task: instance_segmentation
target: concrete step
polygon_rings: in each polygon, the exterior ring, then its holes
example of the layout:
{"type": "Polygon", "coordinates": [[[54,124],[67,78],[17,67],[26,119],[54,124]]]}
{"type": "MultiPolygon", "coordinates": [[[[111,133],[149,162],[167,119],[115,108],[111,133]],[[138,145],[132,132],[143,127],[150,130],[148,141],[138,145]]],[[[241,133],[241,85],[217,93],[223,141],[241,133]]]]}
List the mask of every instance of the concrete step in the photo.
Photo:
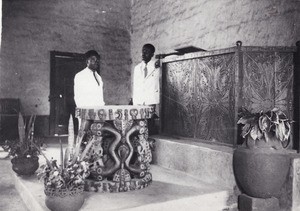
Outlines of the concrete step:
{"type": "MultiPolygon", "coordinates": [[[[156,165],[153,165],[151,171],[153,177],[153,181],[151,185],[144,189],[135,191],[118,193],[105,193],[85,192],[86,196],[86,200],[81,210],[84,211],[100,210],[104,211],[113,210],[131,210],[136,211],[140,210],[151,211],[172,209],[171,210],[219,211],[228,209],[227,201],[232,194],[230,189],[208,184],[186,174],[181,172],[160,167],[156,165]]],[[[43,211],[48,210],[44,203],[45,198],[43,184],[41,181],[39,182],[36,176],[26,177],[21,177],[14,174],[15,185],[29,210],[34,211],[43,211]]],[[[49,146],[45,153],[50,157],[52,156],[57,159],[59,154],[58,145],[49,146]]],[[[41,158],[40,163],[44,162],[43,158],[41,158]]]]}
{"type": "Polygon", "coordinates": [[[203,141],[180,138],[174,138],[163,136],[152,136],[156,140],[155,144],[156,148],[153,154],[154,163],[165,168],[172,169],[184,172],[205,182],[214,185],[221,185],[233,189],[236,185],[235,178],[234,178],[232,161],[233,157],[233,148],[229,146],[206,143],[203,141]]]}
{"type": "Polygon", "coordinates": [[[1,170],[0,173],[0,210],[3,211],[20,211],[20,210],[24,211],[28,211],[30,210],[26,208],[26,206],[15,187],[13,178],[13,174],[15,174],[12,170],[11,172],[12,166],[11,162],[9,158],[5,158],[5,159],[1,158],[0,161],[1,170]]]}

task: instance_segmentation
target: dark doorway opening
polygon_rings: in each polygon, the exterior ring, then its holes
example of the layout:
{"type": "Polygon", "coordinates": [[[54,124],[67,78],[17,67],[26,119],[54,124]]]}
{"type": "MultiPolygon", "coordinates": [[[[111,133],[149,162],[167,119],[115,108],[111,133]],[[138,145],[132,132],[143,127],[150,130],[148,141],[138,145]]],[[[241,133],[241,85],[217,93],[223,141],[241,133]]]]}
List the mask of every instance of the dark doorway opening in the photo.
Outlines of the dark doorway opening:
{"type": "Polygon", "coordinates": [[[68,123],[71,114],[73,118],[75,134],[77,134],[78,128],[78,121],[75,117],[75,109],[76,105],[74,99],[74,78],[75,74],[85,68],[86,64],[84,54],[66,52],[50,51],[50,94],[49,98],[50,104],[50,135],[63,135],[68,134],[68,123]]]}

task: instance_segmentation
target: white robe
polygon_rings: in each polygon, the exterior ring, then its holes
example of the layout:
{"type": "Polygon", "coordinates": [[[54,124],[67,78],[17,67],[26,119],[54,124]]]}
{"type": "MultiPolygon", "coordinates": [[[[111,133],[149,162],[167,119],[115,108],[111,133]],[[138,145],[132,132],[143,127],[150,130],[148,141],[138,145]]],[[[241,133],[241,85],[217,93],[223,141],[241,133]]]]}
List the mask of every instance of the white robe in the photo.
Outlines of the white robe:
{"type": "Polygon", "coordinates": [[[81,108],[92,107],[96,107],[105,105],[105,103],[103,97],[103,84],[101,76],[96,72],[95,74],[99,83],[99,86],[93,74],[93,73],[94,72],[87,67],[86,68],[76,74],[74,80],[74,99],[77,107],[81,108]]]}
{"type": "Polygon", "coordinates": [[[144,70],[146,65],[144,61],[143,61],[136,66],[135,67],[132,74],[133,74],[132,78],[132,91],[133,105],[144,105],[159,104],[160,93],[159,80],[160,72],[160,68],[155,68],[155,60],[152,60],[147,63],[147,71],[148,73],[146,77],[144,77],[144,70]]]}

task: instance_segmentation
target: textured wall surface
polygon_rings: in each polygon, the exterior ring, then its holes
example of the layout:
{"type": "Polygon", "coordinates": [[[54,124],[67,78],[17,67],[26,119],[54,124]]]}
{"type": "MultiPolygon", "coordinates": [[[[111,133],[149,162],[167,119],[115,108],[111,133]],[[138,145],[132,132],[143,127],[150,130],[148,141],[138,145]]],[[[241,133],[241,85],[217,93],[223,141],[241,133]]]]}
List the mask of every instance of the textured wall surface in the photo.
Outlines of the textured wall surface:
{"type": "Polygon", "coordinates": [[[17,0],[3,0],[2,25],[3,24],[1,54],[0,89],[0,98],[9,97],[20,98],[23,107],[26,114],[34,113],[40,115],[49,115],[49,104],[48,100],[50,85],[50,50],[66,52],[84,53],[88,50],[93,49],[97,50],[100,54],[102,60],[100,65],[102,78],[105,85],[104,92],[104,97],[107,104],[121,104],[128,103],[129,93],[130,63],[130,2],[127,0],[82,0],[78,1],[70,0],[42,0],[38,1],[30,0],[23,1],[17,0]]]}
{"type": "Polygon", "coordinates": [[[163,1],[159,0],[132,0],[131,15],[132,13],[132,35],[131,37],[133,64],[136,64],[140,59],[142,45],[147,42],[153,43],[157,48],[157,53],[167,53],[172,52],[177,48],[192,45],[208,50],[224,48],[235,46],[236,40],[241,40],[245,46],[294,46],[297,40],[300,40],[300,0],[167,0],[163,1]]]}
{"type": "Polygon", "coordinates": [[[49,104],[48,100],[50,71],[50,50],[82,53],[93,48],[100,52],[102,59],[101,65],[103,80],[105,84],[105,99],[107,104],[127,104],[129,95],[131,61],[130,52],[135,66],[141,59],[141,48],[144,43],[151,42],[157,47],[157,53],[171,53],[175,48],[192,45],[209,50],[234,46],[237,40],[242,40],[244,45],[283,46],[293,46],[300,36],[300,0],[265,0],[261,1],[243,0],[185,0],[167,0],[163,1],[155,0],[109,0],[83,0],[77,1],[67,0],[39,1],[29,0],[25,1],[11,0],[3,0],[2,24],[3,26],[0,68],[0,98],[13,97],[20,98],[26,113],[34,113],[42,115],[49,115],[49,104]]]}

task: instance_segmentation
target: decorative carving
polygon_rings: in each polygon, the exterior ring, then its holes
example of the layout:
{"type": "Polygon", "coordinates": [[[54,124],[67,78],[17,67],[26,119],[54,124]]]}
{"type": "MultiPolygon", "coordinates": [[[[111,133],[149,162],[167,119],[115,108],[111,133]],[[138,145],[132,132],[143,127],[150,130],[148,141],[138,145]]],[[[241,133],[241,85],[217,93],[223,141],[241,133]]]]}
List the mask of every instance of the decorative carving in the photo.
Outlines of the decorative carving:
{"type": "Polygon", "coordinates": [[[117,120],[121,120],[123,116],[122,113],[122,109],[117,109],[115,113],[115,119],[117,120]]]}
{"type": "Polygon", "coordinates": [[[109,109],[109,120],[113,120],[114,118],[113,117],[113,113],[112,109],[109,109]]]}
{"type": "Polygon", "coordinates": [[[138,110],[136,109],[130,109],[130,114],[133,120],[137,119],[138,110]]]}
{"type": "Polygon", "coordinates": [[[209,140],[216,140],[229,143],[233,135],[234,122],[233,120],[234,116],[233,112],[234,104],[234,54],[227,54],[216,57],[207,57],[168,63],[166,65],[166,78],[163,99],[164,127],[167,133],[174,134],[181,136],[197,138],[209,140]]]}
{"type": "Polygon", "coordinates": [[[125,120],[128,120],[128,110],[126,108],[124,111],[124,116],[125,120]]]}
{"type": "Polygon", "coordinates": [[[118,181],[107,181],[109,180],[103,181],[87,180],[85,188],[85,190],[89,191],[102,192],[122,192],[135,190],[142,189],[146,187],[151,184],[152,180],[152,176],[151,173],[147,173],[144,177],[140,179],[138,178],[131,179],[130,181],[122,182],[122,183],[118,181]]]}
{"type": "Polygon", "coordinates": [[[99,120],[105,121],[104,120],[106,119],[106,113],[104,109],[100,109],[98,112],[98,114],[99,120]]]}
{"type": "Polygon", "coordinates": [[[67,189],[63,189],[51,188],[46,187],[44,190],[44,192],[46,196],[55,197],[59,197],[63,198],[67,196],[73,196],[83,193],[84,189],[84,186],[78,186],[80,187],[76,187],[71,190],[67,189]]]}
{"type": "Polygon", "coordinates": [[[162,81],[162,111],[163,133],[181,136],[234,144],[235,137],[237,129],[236,123],[238,110],[242,106],[253,112],[258,112],[261,110],[269,110],[276,106],[287,114],[288,118],[292,118],[293,110],[293,48],[269,47],[245,47],[241,45],[241,42],[237,42],[237,47],[223,50],[203,53],[200,55],[182,57],[175,59],[165,59],[162,81]]]}
{"type": "Polygon", "coordinates": [[[88,110],[87,114],[89,119],[95,119],[96,115],[96,112],[95,114],[94,109],[88,109],[88,110]]]}
{"type": "Polygon", "coordinates": [[[120,192],[140,189],[148,186],[152,180],[152,176],[150,172],[150,163],[152,159],[152,154],[150,145],[148,139],[147,121],[141,117],[150,118],[152,113],[150,106],[134,106],[122,108],[123,106],[104,106],[100,109],[91,109],[87,110],[78,108],[82,114],[85,112],[89,115],[78,116],[83,118],[81,122],[84,124],[88,123],[89,127],[81,125],[79,134],[87,134],[84,147],[91,142],[92,146],[84,158],[90,162],[91,172],[91,178],[86,183],[85,189],[104,192],[120,192]],[[112,115],[105,116],[104,113],[115,114],[112,120],[112,115]],[[103,120],[108,117],[108,121],[103,120]],[[130,116],[128,113],[130,110],[130,116]]]}
{"type": "Polygon", "coordinates": [[[122,107],[118,106],[102,106],[101,109],[85,109],[77,108],[76,111],[76,117],[78,117],[82,119],[86,119],[103,121],[110,120],[125,120],[140,119],[151,118],[152,114],[154,113],[154,109],[153,106],[131,106],[127,105],[122,107]]]}
{"type": "Polygon", "coordinates": [[[140,110],[140,115],[142,119],[145,118],[144,115],[144,109],[142,107],[140,110]]]}

